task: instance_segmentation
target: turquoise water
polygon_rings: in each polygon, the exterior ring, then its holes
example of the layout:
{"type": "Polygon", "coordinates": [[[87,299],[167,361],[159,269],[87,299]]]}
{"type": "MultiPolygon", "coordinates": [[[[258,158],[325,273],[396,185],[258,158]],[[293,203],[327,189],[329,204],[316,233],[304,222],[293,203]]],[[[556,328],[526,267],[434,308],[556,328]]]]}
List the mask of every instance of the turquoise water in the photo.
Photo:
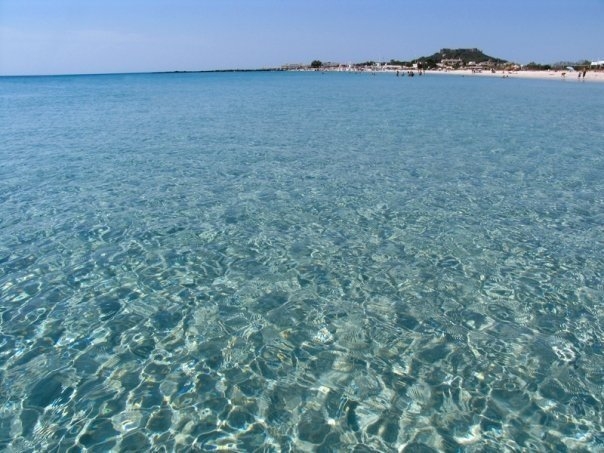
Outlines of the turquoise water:
{"type": "Polygon", "coordinates": [[[296,73],[229,73],[0,78],[0,448],[15,451],[199,450],[262,451],[592,451],[604,449],[604,85],[592,83],[441,76],[398,78],[391,75],[296,73]]]}

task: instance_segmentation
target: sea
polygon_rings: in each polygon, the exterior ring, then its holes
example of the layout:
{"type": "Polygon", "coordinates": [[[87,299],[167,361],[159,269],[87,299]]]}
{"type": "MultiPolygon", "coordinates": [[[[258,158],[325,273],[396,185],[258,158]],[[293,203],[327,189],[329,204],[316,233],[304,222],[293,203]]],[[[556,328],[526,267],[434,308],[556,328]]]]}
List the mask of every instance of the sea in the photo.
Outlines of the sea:
{"type": "Polygon", "coordinates": [[[19,452],[194,451],[291,452],[495,452],[604,451],[604,84],[567,80],[539,80],[430,74],[400,78],[394,74],[298,72],[237,72],[15,77],[0,77],[0,450],[19,452]]]}

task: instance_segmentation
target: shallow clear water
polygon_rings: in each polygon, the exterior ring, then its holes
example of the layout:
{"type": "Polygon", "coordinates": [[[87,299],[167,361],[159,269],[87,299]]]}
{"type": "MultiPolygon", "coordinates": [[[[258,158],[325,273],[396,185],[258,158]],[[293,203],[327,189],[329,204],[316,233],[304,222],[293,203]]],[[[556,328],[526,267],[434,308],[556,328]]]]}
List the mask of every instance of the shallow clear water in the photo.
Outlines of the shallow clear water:
{"type": "Polygon", "coordinates": [[[219,449],[250,451],[502,451],[591,451],[604,448],[604,86],[590,83],[434,76],[406,78],[352,74],[246,73],[0,78],[0,449],[78,451],[219,449]]]}

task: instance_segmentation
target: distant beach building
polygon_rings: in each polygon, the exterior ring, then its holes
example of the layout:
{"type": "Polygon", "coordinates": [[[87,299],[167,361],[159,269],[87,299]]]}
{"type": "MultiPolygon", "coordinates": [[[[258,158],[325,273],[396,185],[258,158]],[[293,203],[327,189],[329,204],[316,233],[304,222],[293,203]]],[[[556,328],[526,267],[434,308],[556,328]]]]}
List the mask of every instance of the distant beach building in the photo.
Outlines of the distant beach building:
{"type": "Polygon", "coordinates": [[[334,62],[323,62],[322,65],[321,69],[324,70],[329,70],[333,71],[335,70],[339,70],[342,66],[340,63],[334,62]]]}
{"type": "Polygon", "coordinates": [[[484,61],[479,63],[478,66],[482,67],[483,68],[492,68],[496,66],[496,64],[492,61],[488,60],[490,61],[484,61]]]}
{"type": "Polygon", "coordinates": [[[406,69],[401,65],[390,64],[386,64],[380,68],[384,71],[400,71],[406,69]]]}
{"type": "Polygon", "coordinates": [[[439,65],[443,67],[452,68],[463,66],[463,60],[458,58],[453,58],[447,59],[443,58],[440,63],[439,65]]]}
{"type": "Polygon", "coordinates": [[[306,68],[306,65],[299,63],[293,63],[291,64],[286,64],[281,66],[281,69],[284,70],[301,70],[306,68]]]}
{"type": "Polygon", "coordinates": [[[597,60],[599,61],[595,61],[591,62],[590,67],[593,69],[599,69],[604,68],[604,60],[597,60]]]}

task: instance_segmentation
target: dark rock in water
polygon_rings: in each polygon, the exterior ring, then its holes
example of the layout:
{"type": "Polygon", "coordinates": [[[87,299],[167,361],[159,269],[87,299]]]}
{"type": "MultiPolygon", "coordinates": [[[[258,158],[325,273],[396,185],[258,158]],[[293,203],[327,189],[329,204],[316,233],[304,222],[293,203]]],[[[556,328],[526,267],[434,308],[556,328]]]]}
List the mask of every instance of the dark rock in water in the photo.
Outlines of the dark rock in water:
{"type": "Polygon", "coordinates": [[[229,406],[229,402],[226,398],[222,397],[215,397],[209,399],[204,402],[204,407],[210,409],[213,413],[217,414],[222,417],[222,414],[227,410],[229,406]]]}
{"type": "Polygon", "coordinates": [[[152,338],[148,338],[131,348],[131,351],[137,356],[145,359],[148,358],[155,348],[155,342],[152,338]]]}
{"type": "Polygon", "coordinates": [[[399,433],[398,418],[395,414],[388,413],[373,424],[369,426],[367,432],[373,435],[380,435],[386,442],[391,443],[397,442],[396,441],[399,433]]]}
{"type": "Polygon", "coordinates": [[[87,353],[79,357],[75,360],[73,365],[75,369],[79,372],[83,374],[88,374],[93,375],[99,369],[99,365],[96,361],[92,355],[87,353]]]}
{"type": "Polygon", "coordinates": [[[343,414],[342,401],[342,395],[340,392],[332,391],[327,394],[325,401],[325,407],[327,411],[328,416],[335,419],[339,418],[343,414]]]}
{"type": "Polygon", "coordinates": [[[239,384],[239,388],[243,394],[249,397],[257,397],[261,395],[265,390],[265,386],[262,380],[254,378],[250,378],[245,381],[239,384]]]}
{"type": "Polygon", "coordinates": [[[385,441],[389,443],[395,443],[398,437],[399,431],[398,418],[386,420],[384,426],[384,428],[382,436],[385,441]]]}
{"type": "Polygon", "coordinates": [[[95,406],[103,408],[104,413],[109,414],[115,414],[120,413],[126,410],[126,406],[127,402],[126,398],[115,398],[107,399],[114,395],[107,395],[95,402],[95,406]]]}
{"type": "Polygon", "coordinates": [[[208,367],[213,370],[218,370],[222,364],[223,362],[223,357],[222,353],[218,353],[211,356],[206,359],[205,362],[208,367]]]}
{"type": "Polygon", "coordinates": [[[276,425],[286,424],[291,418],[291,413],[287,410],[283,408],[272,408],[270,412],[268,413],[267,418],[268,421],[276,425]]]}
{"type": "Polygon", "coordinates": [[[18,359],[13,362],[13,366],[21,366],[29,362],[35,358],[47,353],[52,347],[52,343],[46,339],[42,339],[34,346],[27,352],[26,352],[18,359]]]}
{"type": "Polygon", "coordinates": [[[20,416],[22,428],[22,436],[26,437],[31,434],[35,426],[39,416],[39,410],[35,409],[23,409],[20,416]]]}
{"type": "Polygon", "coordinates": [[[432,348],[421,351],[418,355],[420,359],[425,361],[428,363],[435,363],[444,359],[448,355],[450,346],[447,344],[440,344],[432,348]]]}
{"type": "Polygon", "coordinates": [[[346,412],[346,422],[349,427],[355,432],[360,429],[357,418],[355,410],[359,403],[352,401],[348,401],[345,408],[346,412]]]}
{"type": "Polygon", "coordinates": [[[36,383],[30,392],[28,397],[25,402],[25,407],[36,407],[43,408],[49,405],[53,401],[59,398],[63,392],[63,388],[60,374],[55,373],[44,378],[36,383]]]}
{"type": "Polygon", "coordinates": [[[403,450],[404,453],[437,453],[437,450],[434,449],[423,443],[417,442],[418,443],[415,442],[408,444],[403,450]]]}
{"type": "Polygon", "coordinates": [[[161,406],[164,401],[164,396],[159,388],[159,383],[143,381],[136,390],[135,394],[136,396],[141,395],[141,406],[146,407],[161,406]]]}
{"type": "Polygon", "coordinates": [[[228,416],[228,422],[231,427],[242,430],[246,430],[247,426],[252,424],[254,421],[254,417],[242,408],[236,407],[231,410],[228,416]]]}
{"type": "Polygon", "coordinates": [[[417,327],[419,323],[416,319],[411,316],[404,313],[397,313],[396,318],[397,316],[397,325],[409,330],[413,330],[417,327]]]}
{"type": "Polygon", "coordinates": [[[488,323],[488,318],[484,315],[480,313],[474,311],[468,310],[463,310],[461,314],[464,324],[475,329],[479,329],[488,323]]]}
{"type": "Polygon", "coordinates": [[[136,387],[140,384],[140,375],[136,372],[131,372],[123,374],[120,380],[121,385],[123,386],[126,391],[130,391],[136,387]]]}
{"type": "Polygon", "coordinates": [[[199,358],[203,360],[210,369],[217,370],[223,362],[223,357],[222,350],[225,345],[225,340],[221,338],[217,338],[203,342],[200,346],[200,356],[199,358]]]}
{"type": "Polygon", "coordinates": [[[565,391],[564,389],[556,379],[552,378],[548,378],[545,382],[540,385],[539,389],[539,393],[544,397],[558,402],[562,404],[567,404],[570,400],[572,395],[565,391]]]}
{"type": "Polygon", "coordinates": [[[118,313],[121,308],[121,305],[118,300],[114,299],[102,299],[99,303],[99,307],[101,314],[100,320],[103,321],[110,319],[118,313]]]}
{"type": "Polygon", "coordinates": [[[321,413],[313,410],[310,410],[302,415],[302,418],[298,426],[299,436],[300,439],[314,444],[321,444],[330,431],[330,427],[327,424],[321,413]]]}
{"type": "Polygon", "coordinates": [[[231,225],[243,221],[247,218],[247,214],[244,207],[229,207],[225,212],[224,216],[224,220],[227,225],[231,225]]]}
{"type": "Polygon", "coordinates": [[[342,450],[341,444],[340,437],[339,433],[331,432],[326,437],[320,446],[316,449],[317,453],[330,453],[342,450]]]}
{"type": "Polygon", "coordinates": [[[287,294],[283,292],[276,291],[267,294],[261,297],[258,301],[258,306],[263,312],[272,310],[276,308],[281,306],[287,302],[287,294]]]}
{"type": "Polygon", "coordinates": [[[116,338],[115,342],[118,344],[119,342],[119,335],[125,331],[131,328],[144,321],[143,317],[141,315],[132,313],[128,314],[122,314],[118,315],[114,321],[115,322],[110,323],[110,328],[116,338]]]}
{"type": "Polygon", "coordinates": [[[152,322],[155,328],[162,331],[170,330],[174,328],[179,322],[181,318],[180,313],[176,312],[170,312],[165,310],[161,310],[154,314],[152,318],[152,322]]]}
{"type": "Polygon", "coordinates": [[[248,429],[242,434],[238,436],[239,441],[244,451],[266,451],[261,449],[266,439],[266,431],[258,424],[248,429]]]}
{"type": "Polygon", "coordinates": [[[11,431],[12,417],[0,417],[0,451],[7,451],[9,445],[11,441],[10,432],[11,431]]]}
{"type": "Polygon", "coordinates": [[[491,393],[491,398],[499,404],[504,407],[516,412],[520,413],[522,409],[526,408],[530,404],[530,399],[528,394],[522,391],[515,390],[501,389],[493,389],[491,393]]]}
{"type": "Polygon", "coordinates": [[[115,436],[119,434],[113,427],[112,422],[108,419],[95,419],[88,425],[84,434],[79,437],[79,442],[86,447],[89,448],[95,447],[95,451],[107,451],[115,445],[115,436]]]}
{"type": "Polygon", "coordinates": [[[147,428],[153,432],[160,433],[168,431],[171,425],[172,421],[172,412],[170,408],[166,407],[162,407],[159,411],[152,415],[148,423],[147,424],[147,428]]]}
{"type": "Polygon", "coordinates": [[[204,393],[211,392],[215,388],[217,381],[214,377],[208,374],[204,373],[200,373],[198,376],[195,390],[198,393],[204,393]]]}
{"type": "Polygon", "coordinates": [[[373,449],[366,445],[362,444],[357,444],[352,451],[354,453],[378,453],[378,450],[373,449]]]}
{"type": "Polygon", "coordinates": [[[442,269],[457,270],[461,270],[463,266],[462,265],[460,261],[456,258],[451,256],[448,256],[443,258],[437,263],[438,267],[442,269]]]}
{"type": "Polygon", "coordinates": [[[197,437],[199,442],[203,443],[212,440],[219,438],[222,431],[217,430],[217,425],[219,424],[219,420],[215,416],[211,416],[198,421],[193,429],[190,434],[197,437]]]}
{"type": "Polygon", "coordinates": [[[163,364],[154,362],[150,362],[144,369],[144,373],[147,378],[152,378],[156,381],[162,381],[170,372],[170,366],[163,364]]]}
{"type": "Polygon", "coordinates": [[[120,452],[138,452],[147,450],[151,447],[148,439],[143,433],[139,432],[134,432],[125,436],[120,443],[119,448],[120,452]]]}

